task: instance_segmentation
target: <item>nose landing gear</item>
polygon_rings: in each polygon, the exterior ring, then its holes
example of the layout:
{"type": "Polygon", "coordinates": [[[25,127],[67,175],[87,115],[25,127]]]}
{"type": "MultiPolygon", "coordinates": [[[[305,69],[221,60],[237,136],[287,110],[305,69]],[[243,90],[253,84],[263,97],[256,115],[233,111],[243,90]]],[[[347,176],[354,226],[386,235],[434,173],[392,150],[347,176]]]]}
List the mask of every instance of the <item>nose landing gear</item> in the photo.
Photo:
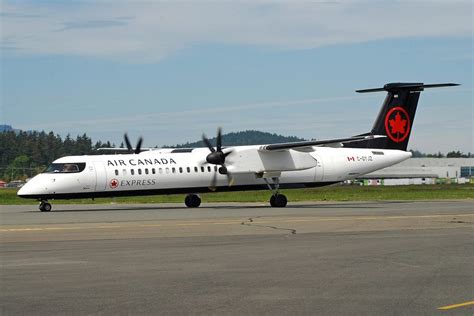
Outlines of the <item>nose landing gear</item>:
{"type": "Polygon", "coordinates": [[[42,212],[50,212],[52,208],[51,204],[46,201],[47,200],[43,200],[40,202],[39,209],[42,212]]]}

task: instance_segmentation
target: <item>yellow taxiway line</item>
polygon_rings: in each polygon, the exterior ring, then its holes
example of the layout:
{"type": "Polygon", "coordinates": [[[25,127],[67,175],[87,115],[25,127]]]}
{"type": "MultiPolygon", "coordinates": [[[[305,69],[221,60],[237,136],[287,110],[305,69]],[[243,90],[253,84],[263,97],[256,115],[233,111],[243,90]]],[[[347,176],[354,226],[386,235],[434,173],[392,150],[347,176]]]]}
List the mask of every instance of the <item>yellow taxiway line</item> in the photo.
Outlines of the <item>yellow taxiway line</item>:
{"type": "Polygon", "coordinates": [[[473,305],[474,305],[474,301],[469,301],[467,302],[461,303],[450,305],[439,307],[438,310],[448,310],[457,308],[462,307],[473,305]]]}

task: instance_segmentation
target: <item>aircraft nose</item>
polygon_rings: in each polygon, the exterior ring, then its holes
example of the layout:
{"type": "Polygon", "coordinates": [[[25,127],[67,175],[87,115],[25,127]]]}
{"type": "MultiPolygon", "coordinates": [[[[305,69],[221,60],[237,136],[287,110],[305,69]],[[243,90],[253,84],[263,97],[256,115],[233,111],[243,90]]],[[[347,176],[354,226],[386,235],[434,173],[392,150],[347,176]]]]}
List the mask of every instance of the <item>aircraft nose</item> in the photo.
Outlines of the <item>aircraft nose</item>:
{"type": "Polygon", "coordinates": [[[37,195],[41,193],[38,186],[39,182],[38,179],[33,178],[21,187],[17,193],[17,197],[18,196],[22,198],[35,198],[38,196],[37,195]]]}
{"type": "Polygon", "coordinates": [[[31,195],[31,186],[28,182],[21,187],[17,193],[17,196],[22,197],[26,197],[27,195],[31,195]]]}

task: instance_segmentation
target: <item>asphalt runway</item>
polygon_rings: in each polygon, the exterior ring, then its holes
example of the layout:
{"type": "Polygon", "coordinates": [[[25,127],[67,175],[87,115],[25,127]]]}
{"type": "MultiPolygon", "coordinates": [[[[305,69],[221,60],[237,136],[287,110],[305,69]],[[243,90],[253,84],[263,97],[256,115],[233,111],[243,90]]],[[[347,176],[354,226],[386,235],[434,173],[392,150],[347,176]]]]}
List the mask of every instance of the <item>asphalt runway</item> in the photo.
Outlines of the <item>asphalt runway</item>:
{"type": "Polygon", "coordinates": [[[257,204],[204,204],[200,209],[189,209],[177,204],[139,205],[53,205],[53,213],[40,213],[35,206],[0,206],[0,264],[1,270],[0,303],[2,315],[32,314],[37,315],[70,314],[231,314],[410,315],[474,315],[474,201],[421,202],[292,203],[286,208],[273,208],[257,204]]]}

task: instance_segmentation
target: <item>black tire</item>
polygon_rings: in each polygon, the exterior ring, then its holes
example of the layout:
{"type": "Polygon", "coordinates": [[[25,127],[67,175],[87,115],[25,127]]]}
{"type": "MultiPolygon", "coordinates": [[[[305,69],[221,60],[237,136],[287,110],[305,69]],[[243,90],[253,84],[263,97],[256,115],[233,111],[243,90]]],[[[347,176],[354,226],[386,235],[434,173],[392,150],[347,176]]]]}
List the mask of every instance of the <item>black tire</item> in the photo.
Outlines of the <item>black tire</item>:
{"type": "Polygon", "coordinates": [[[274,194],[276,195],[272,195],[270,199],[270,205],[273,207],[286,207],[287,203],[287,199],[285,195],[281,194],[274,194]]]}
{"type": "Polygon", "coordinates": [[[40,211],[43,212],[50,212],[52,208],[51,204],[47,202],[42,202],[39,207],[40,211]]]}
{"type": "Polygon", "coordinates": [[[276,201],[275,195],[272,195],[270,199],[270,203],[271,207],[276,207],[276,204],[275,199],[276,201]]]}
{"type": "Polygon", "coordinates": [[[185,205],[190,208],[196,208],[200,206],[201,202],[201,200],[199,196],[195,194],[190,194],[186,196],[185,201],[185,205]]]}

